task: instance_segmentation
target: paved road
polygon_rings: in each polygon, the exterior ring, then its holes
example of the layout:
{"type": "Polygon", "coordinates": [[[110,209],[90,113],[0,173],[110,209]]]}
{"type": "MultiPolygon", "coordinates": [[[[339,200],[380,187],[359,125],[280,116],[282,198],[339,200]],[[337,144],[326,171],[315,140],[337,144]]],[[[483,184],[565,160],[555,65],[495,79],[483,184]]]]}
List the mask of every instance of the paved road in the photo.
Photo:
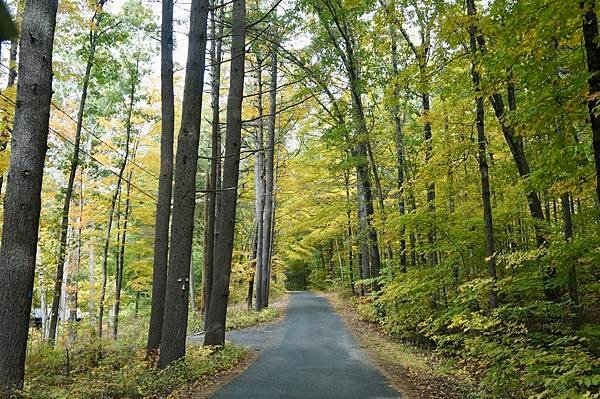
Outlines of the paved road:
{"type": "Polygon", "coordinates": [[[228,335],[227,339],[249,347],[264,348],[258,359],[242,374],[216,393],[212,398],[254,398],[258,399],[329,398],[349,399],[354,398],[400,398],[399,394],[389,386],[384,376],[368,362],[365,355],[351,337],[340,318],[331,308],[326,300],[313,294],[303,293],[291,293],[286,318],[277,325],[234,332],[228,335]]]}

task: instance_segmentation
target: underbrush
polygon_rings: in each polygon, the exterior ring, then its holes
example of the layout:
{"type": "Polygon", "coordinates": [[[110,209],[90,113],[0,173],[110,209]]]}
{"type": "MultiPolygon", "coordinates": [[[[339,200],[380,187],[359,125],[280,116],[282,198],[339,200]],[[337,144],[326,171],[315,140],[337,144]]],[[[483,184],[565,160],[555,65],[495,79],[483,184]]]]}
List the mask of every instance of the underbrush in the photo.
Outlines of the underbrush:
{"type": "MultiPolygon", "coordinates": [[[[245,328],[259,324],[276,320],[284,313],[283,308],[266,308],[260,311],[250,310],[242,306],[235,306],[228,308],[226,326],[227,330],[231,330],[245,328]]],[[[198,312],[193,315],[190,315],[190,319],[188,323],[188,330],[190,334],[200,333],[203,329],[203,318],[198,312]]]]}
{"type": "Polygon", "coordinates": [[[65,347],[54,349],[42,345],[30,351],[27,358],[26,383],[22,396],[26,398],[38,399],[63,398],[75,399],[112,398],[158,398],[163,397],[176,388],[233,367],[244,358],[246,351],[242,348],[230,345],[218,349],[189,345],[184,359],[163,370],[156,369],[152,361],[146,359],[144,348],[129,341],[78,340],[77,345],[69,349],[65,347]]]}
{"type": "MultiPolygon", "coordinates": [[[[424,268],[401,274],[385,284],[378,295],[357,300],[356,307],[362,319],[380,324],[384,330],[400,340],[419,347],[433,349],[440,354],[461,359],[477,382],[478,387],[475,398],[585,398],[600,397],[600,362],[598,358],[598,340],[600,324],[588,318],[575,323],[568,299],[554,303],[515,289],[524,286],[524,281],[517,282],[511,277],[505,277],[498,285],[502,305],[493,310],[481,305],[486,303],[490,282],[486,279],[473,279],[454,288],[452,293],[445,291],[453,283],[446,278],[449,272],[440,266],[435,270],[424,268]]],[[[530,276],[518,276],[534,282],[533,269],[530,276]]]]}

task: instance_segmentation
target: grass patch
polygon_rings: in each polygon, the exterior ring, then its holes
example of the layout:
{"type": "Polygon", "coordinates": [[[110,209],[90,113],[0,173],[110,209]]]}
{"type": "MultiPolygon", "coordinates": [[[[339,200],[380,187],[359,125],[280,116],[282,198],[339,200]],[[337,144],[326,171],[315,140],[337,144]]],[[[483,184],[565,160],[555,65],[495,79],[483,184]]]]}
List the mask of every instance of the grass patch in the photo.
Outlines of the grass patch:
{"type": "Polygon", "coordinates": [[[121,341],[113,342],[96,340],[81,344],[69,350],[63,349],[53,349],[43,346],[30,353],[27,360],[26,385],[21,397],[34,399],[67,398],[71,399],[118,398],[162,398],[175,389],[236,366],[247,355],[245,349],[231,345],[218,349],[189,345],[184,359],[163,370],[156,369],[151,361],[145,359],[145,349],[137,344],[121,341]]]}

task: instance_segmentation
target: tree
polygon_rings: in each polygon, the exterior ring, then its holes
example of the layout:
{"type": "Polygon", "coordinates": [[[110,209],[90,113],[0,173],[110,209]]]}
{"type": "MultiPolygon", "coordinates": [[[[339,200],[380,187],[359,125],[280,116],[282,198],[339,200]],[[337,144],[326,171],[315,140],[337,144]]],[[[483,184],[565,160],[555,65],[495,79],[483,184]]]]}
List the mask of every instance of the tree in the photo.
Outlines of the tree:
{"type": "Polygon", "coordinates": [[[140,64],[139,54],[138,54],[133,65],[130,65],[129,76],[129,96],[125,124],[126,137],[124,147],[124,154],[120,164],[115,187],[110,204],[106,229],[106,234],[103,247],[102,270],[102,277],[100,295],[98,306],[98,320],[97,333],[100,339],[103,335],[103,327],[104,305],[108,274],[108,266],[109,248],[111,240],[111,233],[115,211],[121,192],[125,170],[130,160],[130,146],[132,139],[132,131],[133,127],[132,118],[135,101],[136,91],[140,82],[140,64]]]}
{"type": "Polygon", "coordinates": [[[161,151],[159,190],[156,213],[152,291],[152,304],[147,345],[147,350],[149,354],[157,351],[160,347],[164,314],[164,305],[167,277],[169,230],[173,175],[174,117],[173,56],[173,0],[163,0],[162,5],[161,50],[161,110],[162,114],[161,151]]]}
{"type": "Polygon", "coordinates": [[[42,178],[47,145],[52,85],[52,54],[58,1],[32,0],[26,2],[21,31],[28,33],[20,38],[19,80],[17,91],[17,105],[12,140],[9,175],[6,191],[0,262],[0,391],[7,393],[14,388],[21,388],[23,384],[28,327],[31,307],[41,202],[42,178]]]}
{"type": "Polygon", "coordinates": [[[218,188],[220,181],[221,134],[220,109],[221,65],[223,56],[222,51],[222,41],[224,26],[224,5],[222,0],[220,4],[220,11],[217,18],[215,7],[217,1],[213,1],[213,8],[211,12],[211,102],[212,113],[211,130],[211,148],[210,171],[208,178],[205,213],[204,260],[202,278],[202,302],[205,325],[206,324],[208,308],[212,288],[215,238],[216,233],[215,226],[217,206],[218,188]]]}
{"type": "Polygon", "coordinates": [[[598,99],[598,92],[600,92],[600,47],[598,44],[598,21],[596,11],[596,0],[580,0],[579,3],[582,14],[583,35],[586,53],[587,66],[589,75],[588,80],[588,103],[589,115],[592,131],[592,139],[594,154],[596,177],[596,193],[600,203],[600,120],[597,115],[598,99]]]}
{"type": "Polygon", "coordinates": [[[242,107],[244,87],[246,32],[246,6],[244,0],[234,0],[232,16],[232,36],[230,84],[227,105],[227,122],[225,152],[225,160],[223,168],[223,191],[221,195],[222,207],[220,211],[218,222],[219,239],[216,243],[214,256],[215,260],[213,275],[213,286],[207,321],[207,329],[203,345],[223,345],[225,341],[225,329],[234,238],[237,203],[242,121],[242,107]]]}
{"type": "MultiPolygon", "coordinates": [[[[486,252],[489,276],[492,280],[492,287],[489,294],[489,303],[490,307],[494,308],[498,306],[497,295],[495,286],[496,282],[496,260],[491,199],[487,146],[487,140],[485,131],[484,108],[484,100],[480,84],[480,77],[476,60],[477,54],[477,28],[472,21],[468,27],[469,35],[469,46],[472,57],[471,72],[473,86],[475,94],[476,112],[476,121],[478,152],[478,161],[481,179],[482,206],[483,210],[486,242],[486,252]]],[[[475,0],[467,0],[467,15],[471,17],[476,16],[475,0]]]]}
{"type": "Polygon", "coordinates": [[[200,117],[202,106],[202,93],[204,82],[205,55],[207,42],[207,23],[209,8],[209,0],[193,0],[190,13],[189,45],[184,92],[181,126],[178,138],[175,171],[175,179],[169,257],[159,367],[164,368],[185,355],[189,293],[189,271],[192,246],[193,224],[196,195],[196,176],[200,129],[200,117]]]}
{"type": "Polygon", "coordinates": [[[273,47],[271,50],[271,70],[270,93],[270,102],[268,126],[268,133],[265,164],[265,196],[264,211],[262,220],[263,224],[262,263],[263,270],[262,277],[262,304],[268,307],[269,293],[269,283],[271,275],[272,241],[274,218],[274,188],[275,144],[277,109],[278,60],[276,51],[273,47]]]}
{"type": "Polygon", "coordinates": [[[49,341],[52,346],[57,335],[58,315],[63,282],[63,278],[67,241],[67,235],[69,224],[69,214],[76,174],[79,164],[80,150],[82,129],[87,96],[91,73],[94,62],[96,48],[99,36],[101,33],[100,28],[103,15],[103,8],[106,0],[98,0],[94,5],[94,12],[89,25],[90,29],[89,33],[88,54],[85,72],[82,83],[81,95],[79,103],[73,152],[71,159],[69,172],[63,206],[60,231],[59,250],[57,261],[55,282],[53,299],[52,303],[49,336],[49,341]]]}

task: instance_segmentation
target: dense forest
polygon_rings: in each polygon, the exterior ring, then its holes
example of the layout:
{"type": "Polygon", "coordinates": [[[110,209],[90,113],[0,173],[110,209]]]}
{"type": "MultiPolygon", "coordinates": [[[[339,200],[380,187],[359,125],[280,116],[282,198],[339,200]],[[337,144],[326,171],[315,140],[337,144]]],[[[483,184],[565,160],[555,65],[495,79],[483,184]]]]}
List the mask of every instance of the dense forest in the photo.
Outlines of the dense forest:
{"type": "Polygon", "coordinates": [[[25,397],[157,397],[181,384],[228,367],[244,355],[240,349],[225,343],[225,330],[278,316],[271,306],[287,290],[337,291],[359,316],[401,343],[453,360],[472,376],[472,398],[592,398],[600,394],[600,46],[596,0],[231,0],[14,0],[0,3],[0,177],[2,240],[0,251],[0,396],[16,391],[25,397]],[[188,335],[203,331],[204,347],[185,345],[188,335]]]}

